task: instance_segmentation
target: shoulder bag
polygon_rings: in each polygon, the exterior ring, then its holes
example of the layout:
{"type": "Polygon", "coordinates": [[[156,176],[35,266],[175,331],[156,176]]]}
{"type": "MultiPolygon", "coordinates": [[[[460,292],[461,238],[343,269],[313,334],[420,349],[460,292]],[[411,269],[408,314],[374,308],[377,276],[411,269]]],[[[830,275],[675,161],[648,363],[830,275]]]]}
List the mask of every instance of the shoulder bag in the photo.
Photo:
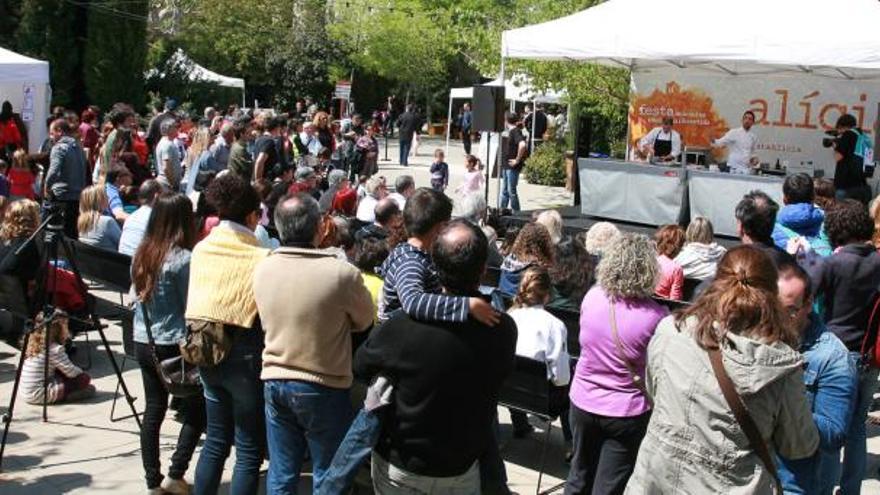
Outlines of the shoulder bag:
{"type": "Polygon", "coordinates": [[[153,363],[159,377],[169,394],[175,397],[184,398],[200,395],[203,391],[198,370],[196,366],[186,362],[182,356],[177,356],[160,361],[156,350],[156,346],[151,327],[151,322],[149,318],[145,303],[140,303],[153,363]]]}
{"type": "Polygon", "coordinates": [[[651,396],[648,392],[643,378],[638,373],[637,366],[628,359],[624,352],[623,344],[620,338],[617,326],[615,311],[615,302],[609,299],[610,309],[610,317],[612,333],[619,357],[623,362],[627,369],[634,386],[642,393],[653,408],[653,401],[651,396]]]}
{"type": "Polygon", "coordinates": [[[724,368],[720,349],[716,348],[707,350],[712,368],[723,395],[728,405],[731,409],[737,422],[745,433],[753,450],[760,459],[773,480],[775,495],[782,495],[783,491],[775,464],[771,456],[767,444],[758,429],[754,421],[736,390],[735,386],[724,368]]]}
{"type": "Polygon", "coordinates": [[[232,341],[223,323],[209,321],[197,319],[187,319],[186,324],[187,333],[184,341],[180,343],[181,356],[190,364],[202,367],[212,367],[221,363],[226,357],[231,347],[232,341]]]}

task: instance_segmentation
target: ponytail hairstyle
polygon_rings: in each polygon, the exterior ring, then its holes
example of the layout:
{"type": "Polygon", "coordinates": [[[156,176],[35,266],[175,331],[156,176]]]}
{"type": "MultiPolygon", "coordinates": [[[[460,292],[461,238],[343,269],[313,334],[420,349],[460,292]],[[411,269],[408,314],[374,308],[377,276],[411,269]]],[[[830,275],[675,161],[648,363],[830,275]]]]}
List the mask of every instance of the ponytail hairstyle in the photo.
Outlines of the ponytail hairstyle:
{"type": "Polygon", "coordinates": [[[548,301],[552,288],[551,279],[546,269],[539,267],[531,267],[524,272],[520,282],[519,288],[512,304],[511,309],[530,307],[542,305],[548,301]]]}
{"type": "Polygon", "coordinates": [[[778,298],[778,272],[771,258],[760,249],[749,245],[742,245],[729,250],[720,261],[714,282],[692,305],[676,316],[676,324],[680,327],[683,322],[692,317],[696,319],[695,339],[700,346],[706,349],[719,348],[727,332],[743,336],[768,344],[780,341],[796,348],[799,340],[798,332],[792,325],[778,298]]]}

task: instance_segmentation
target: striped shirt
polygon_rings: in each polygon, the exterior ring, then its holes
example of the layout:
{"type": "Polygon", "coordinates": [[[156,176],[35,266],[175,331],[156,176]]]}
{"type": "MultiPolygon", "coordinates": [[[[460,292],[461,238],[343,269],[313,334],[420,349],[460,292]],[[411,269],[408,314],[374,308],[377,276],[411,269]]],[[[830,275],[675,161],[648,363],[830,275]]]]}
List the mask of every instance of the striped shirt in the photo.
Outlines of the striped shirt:
{"type": "Polygon", "coordinates": [[[469,306],[467,297],[442,295],[442,287],[432,261],[427,253],[407,243],[401,243],[392,252],[380,268],[379,273],[385,280],[383,291],[385,304],[379,315],[380,322],[389,319],[393,312],[401,307],[411,318],[423,321],[463,322],[467,320],[469,306]]]}
{"type": "MultiPolygon", "coordinates": [[[[65,377],[73,378],[84,372],[70,360],[63,346],[54,343],[50,345],[48,376],[49,384],[47,389],[49,397],[47,402],[54,403],[64,398],[64,384],[57,380],[53,380],[56,370],[65,377]]],[[[31,403],[43,403],[43,383],[45,360],[45,352],[39,354],[25,359],[21,374],[21,391],[26,402],[31,403]]]]}

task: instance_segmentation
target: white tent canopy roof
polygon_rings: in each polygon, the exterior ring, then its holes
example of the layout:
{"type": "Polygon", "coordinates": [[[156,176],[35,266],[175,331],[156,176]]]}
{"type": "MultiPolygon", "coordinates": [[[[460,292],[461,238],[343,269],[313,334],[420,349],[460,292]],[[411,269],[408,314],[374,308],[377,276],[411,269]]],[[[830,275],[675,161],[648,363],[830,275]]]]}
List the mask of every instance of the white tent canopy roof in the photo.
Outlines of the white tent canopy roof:
{"type": "Polygon", "coordinates": [[[190,80],[216,83],[220,86],[227,87],[245,89],[245,81],[241,78],[235,78],[218,74],[196,63],[191,59],[179,48],[171,57],[171,61],[176,64],[180,64],[190,69],[189,76],[190,80]]]}
{"type": "Polygon", "coordinates": [[[48,62],[30,58],[0,47],[0,83],[12,83],[17,82],[38,83],[49,84],[49,66],[48,62]]]}
{"type": "MultiPolygon", "coordinates": [[[[505,99],[509,101],[524,102],[559,103],[562,99],[564,95],[561,93],[552,91],[541,94],[537,94],[532,87],[530,79],[524,75],[514,75],[512,78],[502,81],[500,77],[482,85],[484,86],[505,86],[505,99]]],[[[450,93],[450,99],[472,99],[473,95],[473,87],[451,88],[450,93]]]]}
{"type": "Polygon", "coordinates": [[[808,73],[846,79],[880,79],[880,40],[877,36],[877,27],[880,23],[880,3],[875,0],[849,0],[843,4],[826,0],[738,0],[734,3],[715,0],[610,0],[591,8],[556,20],[503,32],[502,38],[502,58],[554,60],[581,60],[638,70],[648,70],[672,65],[728,74],[789,74],[808,73]],[[840,30],[835,30],[830,20],[842,14],[845,20],[840,30]]]}

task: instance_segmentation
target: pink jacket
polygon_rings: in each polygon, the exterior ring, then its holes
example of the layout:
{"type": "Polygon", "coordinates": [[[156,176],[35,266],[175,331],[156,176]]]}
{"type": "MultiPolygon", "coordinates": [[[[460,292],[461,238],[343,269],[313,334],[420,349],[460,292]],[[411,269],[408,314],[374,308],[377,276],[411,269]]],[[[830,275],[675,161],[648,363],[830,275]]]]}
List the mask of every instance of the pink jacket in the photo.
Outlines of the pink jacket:
{"type": "Polygon", "coordinates": [[[682,267],[677,263],[665,255],[659,255],[657,259],[660,266],[661,275],[656,287],[655,292],[657,296],[669,299],[677,300],[681,300],[683,293],[684,275],[682,267]]]}

